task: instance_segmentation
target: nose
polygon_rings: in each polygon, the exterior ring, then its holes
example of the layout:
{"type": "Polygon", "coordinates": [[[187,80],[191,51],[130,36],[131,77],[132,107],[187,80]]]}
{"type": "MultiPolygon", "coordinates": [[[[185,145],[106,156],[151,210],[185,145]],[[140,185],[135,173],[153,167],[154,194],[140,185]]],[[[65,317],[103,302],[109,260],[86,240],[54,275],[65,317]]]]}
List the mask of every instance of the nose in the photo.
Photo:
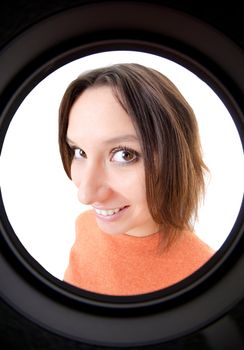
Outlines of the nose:
{"type": "Polygon", "coordinates": [[[86,205],[90,205],[96,203],[101,203],[105,201],[109,196],[112,190],[109,184],[108,177],[105,170],[102,166],[97,163],[90,163],[89,165],[87,161],[86,166],[79,170],[78,174],[76,174],[76,184],[78,188],[78,198],[81,203],[86,205]]]}

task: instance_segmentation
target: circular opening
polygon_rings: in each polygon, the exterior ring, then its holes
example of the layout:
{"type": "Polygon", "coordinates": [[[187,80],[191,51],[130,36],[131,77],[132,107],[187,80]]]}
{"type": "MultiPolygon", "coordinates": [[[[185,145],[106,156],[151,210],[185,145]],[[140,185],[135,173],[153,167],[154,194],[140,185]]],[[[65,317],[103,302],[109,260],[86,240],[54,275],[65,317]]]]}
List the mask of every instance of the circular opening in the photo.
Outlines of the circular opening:
{"type": "Polygon", "coordinates": [[[75,238],[75,231],[74,224],[77,216],[83,211],[87,210],[89,206],[83,205],[77,200],[76,189],[64,173],[58,147],[58,109],[63,94],[70,82],[83,72],[116,63],[139,63],[158,70],[174,82],[193,109],[195,113],[199,127],[205,163],[210,170],[205,179],[207,189],[204,201],[201,206],[198,219],[194,228],[197,235],[215,251],[219,249],[225,241],[231,231],[239,212],[242,199],[244,167],[241,141],[231,115],[225,105],[211,87],[189,70],[175,62],[159,56],[139,51],[108,51],[87,56],[73,61],[56,70],[50,74],[31,90],[16,111],[7,131],[4,141],[1,156],[1,189],[5,209],[10,222],[18,238],[30,255],[48,272],[62,281],[68,262],[70,250],[75,238]],[[17,179],[12,176],[18,172],[17,179]],[[55,259],[52,258],[55,250],[55,259]]]}
{"type": "MultiPolygon", "coordinates": [[[[31,30],[13,45],[6,48],[5,63],[16,55],[16,51],[23,53],[7,75],[3,74],[1,83],[5,89],[1,99],[7,103],[2,115],[1,136],[4,142],[1,157],[1,188],[7,218],[2,207],[1,228],[6,249],[1,257],[1,273],[9,279],[3,279],[2,294],[16,309],[41,325],[64,336],[91,343],[116,346],[143,345],[165,341],[194,332],[219,317],[241,298],[243,289],[240,277],[243,271],[240,256],[240,245],[242,224],[241,199],[243,189],[239,180],[243,177],[243,162],[240,137],[243,133],[243,118],[238,98],[241,88],[241,77],[235,69],[242,55],[227,40],[197,22],[161,7],[138,4],[109,4],[113,14],[110,25],[104,24],[102,19],[107,17],[108,5],[96,5],[97,17],[96,29],[88,18],[94,7],[89,6],[57,16],[31,30]],[[16,172],[19,178],[28,177],[26,187],[22,193],[18,186],[14,188],[23,196],[18,209],[22,208],[25,198],[31,206],[26,216],[28,222],[32,221],[32,229],[44,224],[41,235],[45,236],[40,244],[47,250],[58,239],[46,235],[46,228],[52,226],[54,233],[56,227],[49,209],[46,223],[42,221],[47,199],[39,211],[33,209],[36,199],[32,174],[39,170],[47,181],[47,186],[59,196],[57,185],[63,188],[69,204],[76,200],[75,188],[68,182],[57,157],[56,126],[57,100],[55,105],[45,98],[43,87],[47,82],[51,87],[53,76],[57,79],[61,71],[73,67],[74,77],[81,73],[74,67],[81,60],[93,60],[95,52],[101,56],[122,54],[122,50],[126,50],[125,54],[143,55],[143,62],[146,66],[146,57],[154,58],[172,67],[174,71],[179,69],[183,75],[187,72],[187,80],[183,81],[170,76],[195,109],[196,114],[205,116],[199,122],[206,160],[211,172],[208,187],[208,197],[213,184],[218,195],[212,194],[204,203],[210,207],[203,206],[196,229],[204,240],[208,228],[201,225],[201,217],[215,217],[221,204],[222,214],[226,199],[212,206],[213,198],[226,198],[235,193],[231,208],[232,215],[226,222],[223,235],[216,241],[208,241],[217,251],[212,260],[193,276],[179,284],[155,294],[139,295],[134,298],[107,298],[82,291],[60,282],[73,236],[63,236],[68,248],[59,252],[63,265],[58,267],[46,261],[46,255],[29,239],[23,219],[26,213],[19,214],[19,210],[13,209],[15,195],[6,178],[15,175],[11,185],[16,185],[16,172]],[[16,143],[11,146],[11,136],[24,120],[28,123],[39,121],[52,109],[52,114],[47,121],[49,128],[41,131],[46,142],[41,149],[36,146],[37,138],[31,139],[34,144],[30,145],[30,138],[41,133],[38,124],[32,123],[35,132],[23,130],[16,150],[16,143]],[[191,98],[192,88],[187,88],[189,76],[194,77],[196,85],[200,84],[201,93],[200,100],[210,98],[215,116],[203,114],[208,105],[203,109],[198,106],[199,98],[191,98]],[[46,44],[34,46],[31,52],[22,48],[29,46],[29,42],[39,42],[37,39],[48,33],[54,33],[53,28],[63,28],[62,23],[67,17],[72,24],[63,32],[47,37],[46,44]],[[200,35],[213,39],[218,50],[212,50],[213,45],[201,47],[200,35]],[[215,139],[214,148],[209,153],[209,143],[204,141],[204,134],[215,139]],[[224,143],[221,138],[223,129],[230,131],[234,141],[229,141],[229,134],[224,143]],[[16,152],[22,155],[22,151],[30,157],[24,167],[16,152]],[[181,18],[185,30],[184,35],[174,28],[181,18]],[[47,166],[44,147],[48,158],[48,167],[35,163],[37,154],[47,166]],[[218,125],[209,129],[205,119],[218,121],[218,125]],[[50,179],[50,173],[57,168],[61,178],[50,179]],[[222,55],[218,55],[222,51],[233,58],[227,64],[222,55]],[[36,103],[33,119],[27,119],[32,113],[30,100],[36,103]],[[10,157],[15,160],[19,170],[13,172],[10,157]],[[20,172],[30,165],[31,159],[33,166],[28,173],[20,172]],[[216,159],[222,165],[215,171],[216,159]],[[44,244],[45,239],[51,245],[47,248],[44,244]],[[83,29],[78,25],[83,17],[83,29]],[[226,284],[233,286],[231,293],[226,284]],[[227,181],[220,185],[219,179],[227,181]],[[226,169],[227,157],[230,162],[226,169]],[[197,41],[193,33],[199,35],[197,41]],[[130,17],[131,12],[138,15],[130,17]],[[31,190],[26,197],[27,188],[31,190]],[[228,191],[230,185],[234,191],[228,191]],[[27,135],[27,143],[23,135],[27,135]]],[[[65,225],[68,231],[73,226],[76,211],[65,225]]],[[[80,209],[78,202],[72,206],[75,211],[80,209]]],[[[228,216],[224,214],[219,219],[220,223],[228,216]]],[[[61,213],[56,219],[60,221],[61,213]]],[[[59,99],[63,92],[59,91],[59,99]]],[[[43,196],[43,192],[37,194],[43,196]]]]}

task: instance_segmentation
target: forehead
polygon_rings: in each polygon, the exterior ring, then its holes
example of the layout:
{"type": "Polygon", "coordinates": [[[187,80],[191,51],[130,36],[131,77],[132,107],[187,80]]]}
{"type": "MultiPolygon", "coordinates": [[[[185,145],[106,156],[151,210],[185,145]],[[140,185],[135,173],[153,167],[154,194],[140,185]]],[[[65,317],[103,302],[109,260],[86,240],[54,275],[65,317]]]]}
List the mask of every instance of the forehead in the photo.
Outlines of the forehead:
{"type": "Polygon", "coordinates": [[[94,87],[86,89],[78,98],[75,102],[70,111],[68,127],[67,133],[68,137],[77,140],[82,137],[96,137],[100,139],[105,139],[112,136],[114,137],[125,134],[136,135],[136,132],[130,117],[118,101],[113,92],[112,88],[105,86],[100,87],[94,87]]]}

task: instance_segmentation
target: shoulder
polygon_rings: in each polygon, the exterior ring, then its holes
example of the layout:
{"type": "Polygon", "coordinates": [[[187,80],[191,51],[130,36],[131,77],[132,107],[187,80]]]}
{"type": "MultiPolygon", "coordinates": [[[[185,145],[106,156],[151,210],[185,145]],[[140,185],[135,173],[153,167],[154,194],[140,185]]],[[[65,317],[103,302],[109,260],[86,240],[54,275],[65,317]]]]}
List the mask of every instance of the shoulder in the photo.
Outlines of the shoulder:
{"type": "Polygon", "coordinates": [[[191,233],[190,237],[190,241],[192,245],[192,248],[196,248],[194,249],[197,250],[199,255],[203,256],[203,259],[205,256],[209,259],[215,252],[210,246],[199,238],[196,233],[191,233]]]}
{"type": "Polygon", "coordinates": [[[90,228],[95,225],[95,216],[92,210],[88,210],[86,211],[81,213],[76,219],[75,226],[76,224],[76,229],[88,228],[88,227],[90,228]]]}
{"type": "Polygon", "coordinates": [[[188,231],[187,231],[182,234],[182,236],[176,244],[177,248],[178,254],[184,264],[191,266],[192,266],[193,269],[199,267],[208,261],[215,253],[215,251],[207,244],[200,239],[195,233],[188,231]]]}
{"type": "Polygon", "coordinates": [[[98,228],[97,228],[95,216],[92,210],[88,210],[88,211],[83,212],[76,218],[75,225],[75,238],[74,243],[72,247],[72,254],[76,253],[77,251],[80,255],[81,250],[81,248],[83,252],[85,248],[90,247],[90,245],[93,245],[94,237],[96,237],[98,228]]]}
{"type": "Polygon", "coordinates": [[[87,239],[91,239],[91,237],[98,234],[98,229],[94,212],[92,210],[88,210],[84,212],[83,212],[76,218],[75,225],[76,237],[76,241],[84,238],[87,237],[87,239]]]}

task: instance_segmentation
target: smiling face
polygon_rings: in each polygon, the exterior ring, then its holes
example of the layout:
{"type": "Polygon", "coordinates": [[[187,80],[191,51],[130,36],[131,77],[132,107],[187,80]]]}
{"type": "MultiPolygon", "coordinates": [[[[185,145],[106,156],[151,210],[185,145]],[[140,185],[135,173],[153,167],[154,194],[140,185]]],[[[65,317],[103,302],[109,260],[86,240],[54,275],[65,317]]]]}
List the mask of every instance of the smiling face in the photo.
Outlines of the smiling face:
{"type": "Polygon", "coordinates": [[[67,141],[74,154],[71,166],[71,177],[78,190],[78,197],[81,203],[89,205],[93,208],[99,228],[104,232],[111,234],[124,234],[139,236],[145,236],[158,231],[158,225],[153,221],[148,208],[146,196],[144,163],[140,145],[135,129],[129,116],[115,97],[109,86],[87,88],[78,98],[73,105],[70,112],[67,133],[67,141]]]}

